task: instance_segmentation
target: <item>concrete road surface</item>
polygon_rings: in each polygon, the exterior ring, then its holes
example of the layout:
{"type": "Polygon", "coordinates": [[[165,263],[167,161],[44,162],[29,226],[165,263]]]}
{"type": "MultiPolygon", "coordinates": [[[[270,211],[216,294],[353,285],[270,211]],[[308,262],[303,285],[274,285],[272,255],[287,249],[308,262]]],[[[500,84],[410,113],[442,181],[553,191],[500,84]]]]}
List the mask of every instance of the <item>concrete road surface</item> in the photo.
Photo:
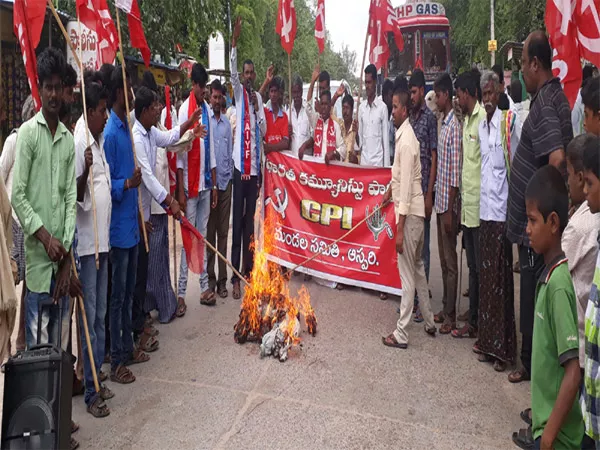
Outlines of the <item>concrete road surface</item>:
{"type": "MultiPolygon", "coordinates": [[[[303,330],[301,347],[292,350],[288,362],[259,358],[258,344],[237,345],[233,339],[233,327],[239,314],[240,302],[228,297],[213,307],[200,306],[197,276],[190,274],[187,298],[188,311],[185,317],[166,325],[158,325],[160,348],[147,363],[130,367],[137,378],[135,383],[125,386],[107,382],[117,396],[107,402],[112,412],[108,418],[96,419],[86,412],[82,396],[73,399],[73,417],[82,427],[75,436],[84,449],[275,449],[356,449],[512,449],[511,433],[523,426],[518,413],[529,405],[529,382],[514,386],[507,381],[507,373],[495,373],[490,364],[478,362],[471,348],[473,340],[439,336],[433,339],[425,334],[422,324],[411,323],[409,350],[385,348],[380,339],[394,329],[400,299],[381,300],[376,296],[354,288],[338,291],[319,286],[313,282],[306,283],[318,318],[318,334],[313,338],[303,330]]],[[[435,225],[432,230],[432,252],[431,285],[434,313],[441,309],[441,280],[435,225]]],[[[292,291],[299,289],[301,277],[292,277],[292,291]]],[[[463,258],[463,291],[467,282],[466,258],[463,258]]],[[[461,312],[468,308],[468,300],[461,297],[461,312]]]]}

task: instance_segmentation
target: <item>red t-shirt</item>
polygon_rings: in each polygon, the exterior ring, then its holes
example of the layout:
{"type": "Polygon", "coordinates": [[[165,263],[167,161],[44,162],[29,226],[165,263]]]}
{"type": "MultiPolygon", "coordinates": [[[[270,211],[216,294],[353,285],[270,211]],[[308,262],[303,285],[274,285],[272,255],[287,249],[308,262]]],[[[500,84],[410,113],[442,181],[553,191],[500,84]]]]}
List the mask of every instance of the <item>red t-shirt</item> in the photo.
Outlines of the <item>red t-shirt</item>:
{"type": "Polygon", "coordinates": [[[276,118],[272,111],[267,108],[264,108],[267,125],[267,129],[265,137],[265,142],[269,144],[275,144],[280,142],[284,137],[289,139],[288,118],[287,114],[280,109],[279,114],[276,118]]]}

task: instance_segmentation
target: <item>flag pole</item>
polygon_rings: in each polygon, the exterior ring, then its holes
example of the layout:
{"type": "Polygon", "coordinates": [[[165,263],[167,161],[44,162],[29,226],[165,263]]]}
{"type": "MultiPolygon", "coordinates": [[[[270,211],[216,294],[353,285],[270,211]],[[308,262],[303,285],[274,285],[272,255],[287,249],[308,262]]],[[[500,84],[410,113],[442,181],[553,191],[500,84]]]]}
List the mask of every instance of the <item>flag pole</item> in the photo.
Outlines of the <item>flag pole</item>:
{"type": "MultiPolygon", "coordinates": [[[[123,92],[125,99],[126,113],[126,117],[132,146],[132,150],[134,158],[134,167],[138,168],[137,158],[133,136],[132,127],[130,116],[129,102],[127,92],[126,77],[125,64],[122,41],[120,22],[120,16],[118,8],[116,8],[117,25],[119,40],[119,50],[121,62],[123,81],[123,92]]],[[[142,228],[145,247],[147,254],[149,251],[148,239],[147,235],[144,218],[140,187],[138,185],[138,207],[140,216],[142,223],[142,228]]]]}
{"type": "Polygon", "coordinates": [[[173,217],[173,253],[174,275],[174,290],[177,298],[178,296],[178,287],[177,266],[177,249],[176,226],[176,222],[177,224],[175,217],[173,217]]]}
{"type": "MultiPolygon", "coordinates": [[[[95,249],[95,259],[96,269],[99,270],[99,241],[98,237],[97,214],[95,195],[93,172],[93,164],[89,168],[89,183],[92,206],[94,231],[95,249]]],[[[86,147],[90,148],[90,139],[88,122],[84,75],[82,60],[82,47],[80,44],[79,49],[80,54],[79,63],[81,82],[81,90],[83,106],[83,115],[85,124],[86,140],[86,147]]],[[[79,36],[81,36],[81,23],[79,15],[78,18],[79,36]]]]}
{"type": "MultiPolygon", "coordinates": [[[[288,87],[289,103],[290,105],[289,110],[290,114],[289,121],[290,125],[292,125],[293,108],[292,93],[292,81],[291,60],[291,53],[288,53],[288,61],[289,83],[288,87]]],[[[291,143],[291,135],[290,137],[290,145],[291,143]]]]}
{"type": "Polygon", "coordinates": [[[77,54],[77,52],[67,32],[62,23],[55,7],[53,4],[52,0],[48,0],[47,3],[50,8],[52,13],[55,18],[62,33],[66,41],[71,49],[73,56],[78,67],[81,67],[81,63],[80,59],[77,54]]]}

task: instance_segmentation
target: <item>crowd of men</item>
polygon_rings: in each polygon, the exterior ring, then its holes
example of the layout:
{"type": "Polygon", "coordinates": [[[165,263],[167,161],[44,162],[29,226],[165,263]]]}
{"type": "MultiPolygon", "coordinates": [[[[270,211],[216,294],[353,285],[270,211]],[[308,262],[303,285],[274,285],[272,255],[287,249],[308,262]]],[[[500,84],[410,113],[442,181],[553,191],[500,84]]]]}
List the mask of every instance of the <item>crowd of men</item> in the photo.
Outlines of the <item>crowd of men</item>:
{"type": "MultiPolygon", "coordinates": [[[[521,364],[507,376],[510,382],[532,381],[531,407],[520,414],[530,427],[513,434],[514,443],[524,448],[593,448],[600,438],[600,421],[595,411],[600,402],[599,351],[600,308],[598,291],[600,210],[600,78],[587,78],[573,111],[551,69],[551,49],[545,34],[534,31],[525,42],[521,64],[524,86],[532,100],[523,101],[520,82],[512,83],[508,96],[502,69],[463,72],[453,81],[447,73],[438,78],[427,97],[425,77],[421,70],[383,82],[382,96],[377,96],[377,70],[371,64],[363,71],[366,96],[353,119],[354,99],[343,87],[331,94],[329,73],[315,68],[306,100],[301,77],[293,78],[289,110],[284,111],[284,81],[269,70],[261,88],[256,92],[254,63],[246,59],[238,72],[237,43],[243,23],[236,20],[231,43],[231,82],[235,107],[225,110],[226,87],[217,80],[208,85],[208,75],[201,63],[192,66],[192,90],[177,109],[165,101],[149,71],[135,92],[125,69],[106,64],[98,72],[85,72],[85,110],[71,133],[67,120],[77,78],[60,51],[50,48],[40,54],[37,67],[42,107],[37,114],[32,100],[25,103],[22,126],[8,138],[0,158],[0,211],[3,215],[0,235],[14,263],[14,283],[23,282],[17,352],[45,342],[58,343],[70,351],[71,298],[83,296],[94,361],[89,360],[84,330],[78,331],[81,350],[78,363],[88,412],[97,418],[111,414],[106,401],[115,395],[104,383],[96,393],[93,377],[127,385],[135,381],[130,365],[147,362],[160,345],[150,312],[158,311],[158,322],[166,323],[186,314],[187,258],[183,249],[176,292],[172,287],[169,266],[168,212],[178,219],[183,214],[246,277],[252,272],[254,221],[264,159],[271,152],[287,152],[301,159],[307,154],[329,165],[333,161],[391,168],[392,180],[383,200],[394,204],[397,226],[396,247],[403,294],[396,330],[382,340],[385,346],[407,349],[409,321],[424,322],[425,333],[476,339],[472,350],[498,372],[517,363],[512,244],[519,246],[521,364]],[[442,310],[434,314],[430,305],[430,229],[434,210],[443,283],[442,310]],[[459,232],[469,268],[469,310],[461,316],[457,312],[459,232]],[[168,153],[175,155],[176,187],[171,191],[168,153]],[[231,251],[227,248],[230,218],[233,222],[231,251]],[[332,108],[341,98],[342,118],[332,108]],[[103,362],[110,362],[110,373],[101,371],[103,362]]],[[[211,306],[228,295],[227,266],[220,260],[216,271],[214,252],[207,252],[199,279],[201,304],[211,306]]],[[[240,278],[231,277],[232,298],[241,299],[240,278]]],[[[2,301],[14,294],[3,284],[2,301]]]]}

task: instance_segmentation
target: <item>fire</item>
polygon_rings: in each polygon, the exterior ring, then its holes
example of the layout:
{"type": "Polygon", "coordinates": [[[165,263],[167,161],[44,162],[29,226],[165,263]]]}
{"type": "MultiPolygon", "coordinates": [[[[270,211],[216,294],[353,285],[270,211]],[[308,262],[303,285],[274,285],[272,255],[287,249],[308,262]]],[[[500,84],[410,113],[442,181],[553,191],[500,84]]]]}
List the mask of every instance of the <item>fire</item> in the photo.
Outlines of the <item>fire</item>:
{"type": "Polygon", "coordinates": [[[291,296],[287,276],[282,274],[280,266],[267,260],[267,253],[274,254],[274,220],[269,215],[262,225],[264,240],[262,247],[255,241],[254,267],[246,286],[238,322],[234,327],[234,338],[236,342],[241,344],[247,341],[263,341],[260,352],[272,353],[284,361],[287,356],[287,351],[290,347],[299,343],[300,315],[302,315],[309,333],[316,335],[317,320],[310,301],[310,296],[305,286],[301,287],[296,296],[291,296]]]}

